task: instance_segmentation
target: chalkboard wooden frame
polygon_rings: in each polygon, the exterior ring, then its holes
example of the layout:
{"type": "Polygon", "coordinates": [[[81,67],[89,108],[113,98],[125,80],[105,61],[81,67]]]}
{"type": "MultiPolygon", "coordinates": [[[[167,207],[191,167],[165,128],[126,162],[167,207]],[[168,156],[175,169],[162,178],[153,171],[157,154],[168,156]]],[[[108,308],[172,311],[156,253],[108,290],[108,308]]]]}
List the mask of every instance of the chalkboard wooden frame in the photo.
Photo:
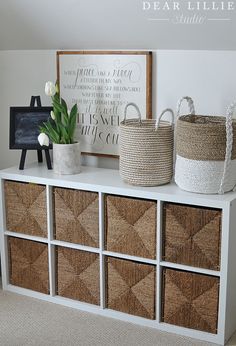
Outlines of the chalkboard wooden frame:
{"type": "Polygon", "coordinates": [[[24,117],[29,116],[29,123],[32,118],[30,118],[30,115],[35,115],[40,116],[41,120],[37,126],[41,125],[42,123],[47,121],[50,116],[50,113],[52,109],[52,107],[10,107],[10,125],[9,144],[9,148],[12,149],[29,150],[33,150],[52,149],[52,144],[50,143],[49,147],[44,147],[40,146],[40,144],[35,142],[33,143],[17,143],[16,140],[17,120],[19,121],[20,120],[16,118],[20,116],[24,117]]]}

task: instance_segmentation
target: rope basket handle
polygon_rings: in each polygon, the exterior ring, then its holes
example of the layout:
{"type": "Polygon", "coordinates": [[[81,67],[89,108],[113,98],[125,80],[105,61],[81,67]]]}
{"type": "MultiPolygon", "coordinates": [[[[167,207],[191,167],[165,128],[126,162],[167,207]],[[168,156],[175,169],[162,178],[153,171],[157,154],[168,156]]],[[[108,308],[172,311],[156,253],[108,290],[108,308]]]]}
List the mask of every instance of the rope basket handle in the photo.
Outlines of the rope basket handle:
{"type": "Polygon", "coordinates": [[[177,107],[177,118],[179,118],[182,104],[184,100],[185,101],[186,100],[188,104],[190,110],[190,114],[193,115],[195,115],[195,109],[194,102],[192,98],[188,96],[186,96],[182,97],[178,102],[177,107]]]}
{"type": "MultiPolygon", "coordinates": [[[[190,115],[195,115],[195,109],[194,102],[192,98],[188,96],[184,96],[178,101],[177,106],[177,114],[176,119],[178,120],[179,116],[180,118],[181,107],[183,103],[183,101],[187,101],[190,112],[190,115]]],[[[176,144],[174,147],[174,161],[173,170],[175,173],[176,156],[176,144]]],[[[177,141],[177,132],[175,128],[174,135],[174,143],[178,142],[177,141]]]]}
{"type": "Polygon", "coordinates": [[[172,119],[171,124],[173,128],[174,124],[175,116],[173,110],[169,108],[168,108],[164,110],[157,119],[156,122],[155,126],[155,130],[157,130],[159,128],[161,120],[164,114],[168,112],[171,113],[172,119]]]}
{"type": "Polygon", "coordinates": [[[136,110],[138,114],[138,119],[140,126],[142,123],[141,113],[139,107],[138,108],[137,104],[133,103],[128,103],[125,108],[124,113],[124,124],[126,124],[127,116],[127,111],[130,106],[133,106],[136,110]]]}
{"type": "Polygon", "coordinates": [[[220,194],[224,194],[224,184],[226,183],[231,163],[231,159],[233,147],[233,117],[234,111],[236,108],[236,102],[234,102],[228,107],[227,111],[226,120],[226,152],[224,166],[223,175],[221,181],[220,188],[218,193],[220,194]]]}

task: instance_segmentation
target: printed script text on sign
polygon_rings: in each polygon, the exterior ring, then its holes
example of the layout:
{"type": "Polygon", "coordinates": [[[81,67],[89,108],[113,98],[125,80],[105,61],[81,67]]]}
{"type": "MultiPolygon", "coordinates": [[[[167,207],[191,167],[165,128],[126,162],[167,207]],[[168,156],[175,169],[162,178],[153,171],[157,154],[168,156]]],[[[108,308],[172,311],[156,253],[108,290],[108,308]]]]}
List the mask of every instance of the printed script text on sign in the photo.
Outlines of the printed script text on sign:
{"type": "MultiPolygon", "coordinates": [[[[61,97],[65,99],[70,107],[76,102],[78,105],[78,120],[77,137],[81,144],[81,148],[82,152],[98,154],[113,155],[119,155],[119,124],[123,120],[125,105],[130,102],[134,102],[139,106],[142,116],[146,119],[146,55],[81,55],[77,54],[65,55],[60,56],[60,91],[61,97]]],[[[134,110],[130,110],[129,117],[138,117],[134,110]]]]}

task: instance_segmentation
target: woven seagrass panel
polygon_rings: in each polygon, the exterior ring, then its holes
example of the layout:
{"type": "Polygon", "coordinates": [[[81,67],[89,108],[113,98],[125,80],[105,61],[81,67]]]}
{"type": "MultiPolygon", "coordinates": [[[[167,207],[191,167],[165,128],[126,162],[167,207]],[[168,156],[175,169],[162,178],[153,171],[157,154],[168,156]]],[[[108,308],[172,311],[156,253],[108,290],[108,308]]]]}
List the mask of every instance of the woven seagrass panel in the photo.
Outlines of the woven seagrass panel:
{"type": "Polygon", "coordinates": [[[45,186],[27,183],[18,182],[10,181],[5,181],[4,184],[5,197],[6,215],[6,226],[8,231],[17,232],[30,235],[43,237],[47,237],[47,221],[46,198],[46,191],[45,186]]]}
{"type": "Polygon", "coordinates": [[[163,259],[166,261],[214,270],[219,270],[220,268],[221,229],[222,217],[222,210],[214,209],[184,205],[165,203],[163,213],[163,259]]]}
{"type": "Polygon", "coordinates": [[[157,211],[157,203],[154,201],[132,198],[107,195],[105,198],[105,248],[109,251],[132,255],[147,258],[156,259],[156,233],[157,211]]]}
{"type": "Polygon", "coordinates": [[[99,210],[98,193],[62,188],[54,188],[54,211],[55,209],[54,227],[55,239],[94,247],[99,247],[99,210]]]}
{"type": "Polygon", "coordinates": [[[99,305],[100,300],[99,261],[99,256],[98,254],[62,247],[57,247],[56,250],[57,276],[57,295],[88,303],[96,305],[99,305]]]}
{"type": "Polygon", "coordinates": [[[11,284],[17,286],[21,287],[42,293],[49,294],[49,281],[48,258],[48,246],[42,243],[10,237],[8,239],[9,263],[9,279],[11,284]]]}
{"type": "MultiPolygon", "coordinates": [[[[177,136],[176,145],[176,150],[178,155],[191,160],[216,161],[224,161],[226,153],[226,134],[225,117],[217,116],[188,115],[187,115],[184,115],[178,118],[176,129],[177,136]]],[[[233,118],[233,143],[231,159],[236,160],[236,122],[233,118]]]]}
{"type": "Polygon", "coordinates": [[[169,269],[164,269],[163,274],[162,310],[162,321],[170,324],[216,334],[217,333],[218,317],[219,293],[219,278],[216,277],[169,269]]]}
{"type": "Polygon", "coordinates": [[[114,310],[119,311],[133,315],[140,316],[149,319],[155,319],[155,290],[156,292],[155,283],[156,271],[154,265],[139,263],[133,261],[113,258],[108,256],[106,259],[106,307],[114,310]]]}

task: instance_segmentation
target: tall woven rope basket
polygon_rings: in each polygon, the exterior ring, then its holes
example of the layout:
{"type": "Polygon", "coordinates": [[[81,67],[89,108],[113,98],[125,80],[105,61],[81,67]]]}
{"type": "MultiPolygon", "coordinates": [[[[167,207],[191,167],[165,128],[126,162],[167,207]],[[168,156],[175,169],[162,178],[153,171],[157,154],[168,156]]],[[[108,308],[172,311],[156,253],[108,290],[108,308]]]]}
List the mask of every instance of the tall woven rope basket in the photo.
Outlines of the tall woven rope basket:
{"type": "Polygon", "coordinates": [[[124,119],[120,125],[120,175],[123,180],[131,185],[150,186],[154,186],[166,184],[170,182],[173,174],[173,155],[174,129],[173,131],[174,114],[171,109],[165,109],[157,120],[142,120],[140,111],[136,104],[132,103],[128,103],[125,109],[124,119]],[[135,107],[138,113],[138,119],[126,119],[127,115],[127,109],[131,106],[135,107]],[[162,116],[167,112],[170,112],[172,116],[172,123],[165,121],[161,121],[162,116]]]}
{"type": "Polygon", "coordinates": [[[176,140],[176,155],[175,178],[176,183],[181,189],[192,192],[210,194],[221,194],[235,189],[236,183],[236,122],[233,118],[233,113],[236,106],[236,102],[231,104],[228,108],[226,117],[220,116],[206,116],[196,115],[193,100],[189,97],[184,97],[178,102],[176,140]],[[179,116],[181,107],[184,100],[186,100],[190,109],[190,114],[179,116]]]}

